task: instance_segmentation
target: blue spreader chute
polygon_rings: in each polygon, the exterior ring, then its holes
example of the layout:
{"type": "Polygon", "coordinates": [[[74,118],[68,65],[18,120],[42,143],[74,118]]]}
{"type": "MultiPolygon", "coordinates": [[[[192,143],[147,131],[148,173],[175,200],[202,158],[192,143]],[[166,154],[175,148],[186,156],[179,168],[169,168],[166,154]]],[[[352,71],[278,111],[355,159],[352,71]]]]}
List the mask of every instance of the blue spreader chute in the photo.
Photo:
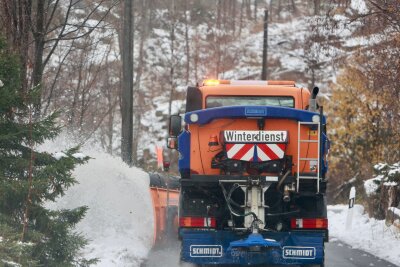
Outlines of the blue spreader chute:
{"type": "Polygon", "coordinates": [[[254,247],[273,247],[278,248],[280,247],[280,243],[272,239],[264,239],[262,235],[257,233],[253,233],[248,236],[248,238],[240,240],[230,242],[230,246],[229,246],[228,250],[234,248],[242,248],[244,249],[254,247]]]}

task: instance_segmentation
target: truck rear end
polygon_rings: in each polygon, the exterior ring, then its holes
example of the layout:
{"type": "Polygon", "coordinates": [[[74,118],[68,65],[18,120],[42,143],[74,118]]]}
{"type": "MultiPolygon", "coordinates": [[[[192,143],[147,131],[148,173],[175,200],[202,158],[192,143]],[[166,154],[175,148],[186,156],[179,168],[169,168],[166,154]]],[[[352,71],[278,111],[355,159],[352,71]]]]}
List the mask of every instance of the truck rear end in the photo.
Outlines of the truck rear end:
{"type": "Polygon", "coordinates": [[[187,111],[184,117],[185,126],[182,132],[179,116],[171,117],[169,146],[180,151],[179,168],[181,179],[181,187],[179,209],[179,232],[182,240],[181,261],[197,264],[226,264],[249,265],[265,264],[306,265],[313,264],[324,265],[324,243],[328,238],[328,225],[326,207],[326,185],[325,176],[327,169],[326,155],[328,151],[329,142],[326,136],[326,121],[321,109],[316,113],[315,97],[317,90],[311,95],[307,89],[296,87],[292,81],[230,81],[210,80],[204,82],[202,86],[188,88],[187,103],[187,111]]]}

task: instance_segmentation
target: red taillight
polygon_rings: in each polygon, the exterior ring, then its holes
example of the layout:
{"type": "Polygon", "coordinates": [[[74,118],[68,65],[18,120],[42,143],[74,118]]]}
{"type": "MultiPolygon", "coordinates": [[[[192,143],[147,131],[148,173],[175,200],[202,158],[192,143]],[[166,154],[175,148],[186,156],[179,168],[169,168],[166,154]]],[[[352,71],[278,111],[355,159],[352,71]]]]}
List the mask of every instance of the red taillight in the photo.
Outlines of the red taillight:
{"type": "Polygon", "coordinates": [[[291,228],[294,229],[327,229],[328,227],[328,219],[324,218],[292,218],[291,221],[291,228]]]}
{"type": "Polygon", "coordinates": [[[216,226],[216,219],[211,217],[180,217],[179,220],[179,226],[182,227],[190,227],[209,228],[215,228],[216,226]]]}

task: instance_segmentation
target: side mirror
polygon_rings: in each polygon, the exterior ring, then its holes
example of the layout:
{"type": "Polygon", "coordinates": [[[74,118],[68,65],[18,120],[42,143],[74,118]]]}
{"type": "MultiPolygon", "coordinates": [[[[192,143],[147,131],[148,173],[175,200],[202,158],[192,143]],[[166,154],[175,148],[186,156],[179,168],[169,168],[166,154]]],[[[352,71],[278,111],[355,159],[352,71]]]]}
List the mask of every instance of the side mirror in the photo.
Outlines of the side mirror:
{"type": "Polygon", "coordinates": [[[167,142],[167,147],[170,149],[176,149],[178,148],[177,139],[176,137],[168,137],[167,142]]]}
{"type": "Polygon", "coordinates": [[[178,115],[173,115],[170,117],[169,126],[169,136],[173,137],[177,137],[180,134],[182,126],[181,123],[181,117],[178,115]]]}

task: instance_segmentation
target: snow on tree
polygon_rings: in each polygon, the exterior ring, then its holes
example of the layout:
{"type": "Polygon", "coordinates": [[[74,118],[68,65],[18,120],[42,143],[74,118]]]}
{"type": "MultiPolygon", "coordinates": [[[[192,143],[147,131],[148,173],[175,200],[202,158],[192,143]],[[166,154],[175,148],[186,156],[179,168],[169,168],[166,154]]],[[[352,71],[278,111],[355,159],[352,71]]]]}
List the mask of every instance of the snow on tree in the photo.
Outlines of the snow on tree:
{"type": "Polygon", "coordinates": [[[386,218],[387,214],[391,207],[394,208],[400,207],[400,162],[398,162],[393,164],[381,163],[374,165],[375,176],[372,178],[364,181],[364,187],[368,197],[368,205],[370,214],[376,217],[381,219],[386,218]]]}

